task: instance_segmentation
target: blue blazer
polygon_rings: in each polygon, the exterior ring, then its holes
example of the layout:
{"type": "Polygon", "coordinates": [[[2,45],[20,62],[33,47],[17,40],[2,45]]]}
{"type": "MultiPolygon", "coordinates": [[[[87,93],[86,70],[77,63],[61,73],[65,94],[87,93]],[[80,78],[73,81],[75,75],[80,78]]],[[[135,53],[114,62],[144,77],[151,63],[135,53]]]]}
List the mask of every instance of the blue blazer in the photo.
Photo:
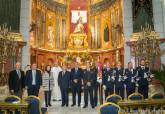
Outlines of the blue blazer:
{"type": "MultiPolygon", "coordinates": [[[[133,87],[131,86],[135,84],[135,82],[133,84],[132,79],[133,76],[134,78],[136,74],[136,70],[134,68],[132,73],[128,68],[126,69],[125,70],[125,74],[127,77],[126,81],[125,79],[125,85],[126,83],[127,87],[133,87]]],[[[135,81],[135,79],[133,80],[135,81]]]]}
{"type": "Polygon", "coordinates": [[[140,66],[136,68],[136,72],[138,72],[138,76],[137,77],[141,79],[138,81],[139,85],[149,86],[148,85],[148,80],[145,78],[144,77],[145,72],[148,76],[149,70],[148,66],[147,68],[146,66],[145,69],[142,69],[141,66],[140,66]]]}
{"type": "Polygon", "coordinates": [[[113,83],[112,79],[113,69],[110,68],[109,72],[107,69],[108,68],[105,68],[102,73],[102,81],[103,85],[105,85],[109,87],[112,87],[113,88],[114,81],[113,83]],[[109,79],[111,80],[108,80],[109,79]]]}
{"type": "Polygon", "coordinates": [[[64,76],[62,73],[64,71],[60,71],[58,77],[58,85],[59,85],[61,89],[69,89],[70,85],[70,80],[71,82],[70,77],[70,72],[66,71],[65,72],[64,76]]]}
{"type": "Polygon", "coordinates": [[[71,79],[72,85],[75,85],[73,81],[75,79],[79,80],[78,81],[78,83],[77,84],[81,86],[82,85],[82,81],[83,73],[81,69],[79,67],[77,72],[76,73],[75,68],[74,68],[72,69],[71,70],[71,79]]]}
{"type": "MultiPolygon", "coordinates": [[[[33,86],[32,83],[32,70],[28,70],[26,73],[26,79],[25,83],[28,88],[31,88],[33,86]]],[[[35,86],[39,89],[42,84],[42,78],[41,71],[40,70],[36,70],[36,85],[35,86]]]]}

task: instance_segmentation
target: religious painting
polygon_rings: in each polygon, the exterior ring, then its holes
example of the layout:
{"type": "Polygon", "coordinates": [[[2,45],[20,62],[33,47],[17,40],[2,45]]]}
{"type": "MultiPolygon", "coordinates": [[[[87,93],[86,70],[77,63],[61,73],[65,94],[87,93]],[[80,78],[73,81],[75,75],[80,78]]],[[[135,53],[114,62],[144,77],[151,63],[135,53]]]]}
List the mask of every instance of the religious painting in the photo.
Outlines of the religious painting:
{"type": "Polygon", "coordinates": [[[37,37],[36,46],[39,47],[44,47],[44,39],[45,27],[45,23],[42,23],[45,21],[45,17],[44,12],[40,11],[42,10],[37,10],[37,26],[36,39],[37,37]]]}
{"type": "Polygon", "coordinates": [[[56,24],[55,28],[56,32],[56,40],[55,38],[56,43],[56,47],[57,49],[60,48],[60,19],[57,15],[56,20],[56,24]]]}
{"type": "Polygon", "coordinates": [[[91,27],[90,25],[91,31],[91,41],[90,42],[91,46],[90,44],[91,48],[94,48],[95,43],[94,45],[95,41],[95,18],[91,18],[91,27]]]}
{"type": "Polygon", "coordinates": [[[62,42],[62,46],[65,50],[66,46],[66,19],[62,19],[62,40],[63,44],[62,42]]]}
{"type": "Polygon", "coordinates": [[[109,30],[108,23],[106,23],[104,29],[104,40],[105,42],[109,42],[109,30]]]}
{"type": "Polygon", "coordinates": [[[74,29],[73,33],[84,33],[84,24],[87,23],[87,11],[86,11],[72,10],[72,18],[71,22],[74,23],[75,26],[74,29]]]}
{"type": "Polygon", "coordinates": [[[151,26],[152,30],[154,29],[153,20],[153,13],[152,0],[133,0],[132,2],[133,10],[132,8],[133,12],[133,32],[139,32],[143,31],[141,29],[141,27],[145,27],[146,25],[146,24],[151,26]]]}
{"type": "Polygon", "coordinates": [[[101,48],[101,28],[100,30],[101,26],[101,18],[99,18],[101,17],[97,18],[96,23],[96,27],[97,29],[96,28],[97,31],[96,33],[97,39],[96,45],[97,43],[96,48],[101,48]]]}
{"type": "Polygon", "coordinates": [[[70,33],[86,33],[87,35],[87,21],[88,23],[87,14],[87,9],[88,3],[87,5],[87,0],[71,0],[70,3],[70,33]]]}

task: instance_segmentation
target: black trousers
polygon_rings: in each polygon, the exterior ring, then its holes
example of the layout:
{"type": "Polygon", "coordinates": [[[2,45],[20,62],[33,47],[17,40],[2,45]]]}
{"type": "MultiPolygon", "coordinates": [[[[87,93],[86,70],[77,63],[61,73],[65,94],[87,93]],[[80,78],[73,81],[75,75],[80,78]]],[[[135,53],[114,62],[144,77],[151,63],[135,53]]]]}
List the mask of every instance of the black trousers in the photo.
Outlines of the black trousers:
{"type": "Polygon", "coordinates": [[[132,94],[135,93],[135,84],[133,84],[130,82],[128,83],[131,83],[126,85],[127,97],[132,94]]]}
{"type": "Polygon", "coordinates": [[[39,88],[35,86],[31,86],[33,87],[28,88],[28,96],[33,95],[38,97],[39,92],[39,88]]]}
{"type": "Polygon", "coordinates": [[[51,91],[44,91],[45,97],[45,105],[47,106],[51,104],[51,91]]]}
{"type": "Polygon", "coordinates": [[[113,84],[111,87],[107,87],[105,91],[105,100],[109,95],[113,94],[114,90],[113,89],[113,84]]]}
{"type": "Polygon", "coordinates": [[[76,84],[72,86],[72,93],[73,97],[72,95],[73,99],[72,97],[73,103],[74,104],[76,104],[76,94],[78,94],[78,104],[80,107],[81,99],[81,86],[77,84],[76,84]]]}
{"type": "Polygon", "coordinates": [[[97,81],[96,84],[94,86],[94,93],[93,98],[94,96],[93,103],[94,101],[94,106],[97,106],[98,102],[98,90],[100,85],[97,81]]]}
{"type": "Polygon", "coordinates": [[[84,86],[84,98],[85,106],[88,106],[88,94],[90,97],[90,103],[92,107],[94,103],[93,102],[93,87],[91,86],[84,86]]]}
{"type": "Polygon", "coordinates": [[[124,84],[118,84],[120,85],[116,85],[115,90],[116,94],[120,95],[122,98],[123,100],[124,98],[124,84]]]}
{"type": "Polygon", "coordinates": [[[148,89],[149,91],[148,85],[140,85],[139,83],[138,92],[144,96],[144,99],[147,99],[148,97],[148,89]]]}
{"type": "Polygon", "coordinates": [[[68,100],[69,94],[68,96],[69,90],[69,88],[60,88],[61,92],[62,101],[62,105],[68,105],[68,100]]]}

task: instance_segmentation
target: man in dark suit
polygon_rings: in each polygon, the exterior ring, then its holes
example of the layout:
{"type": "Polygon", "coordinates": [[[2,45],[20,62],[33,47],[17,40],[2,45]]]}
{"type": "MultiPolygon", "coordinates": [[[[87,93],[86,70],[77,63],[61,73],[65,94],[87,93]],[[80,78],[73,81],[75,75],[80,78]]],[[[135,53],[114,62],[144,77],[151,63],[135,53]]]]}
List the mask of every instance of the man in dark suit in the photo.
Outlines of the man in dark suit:
{"type": "Polygon", "coordinates": [[[38,96],[40,87],[42,86],[42,78],[41,71],[39,70],[37,70],[37,66],[36,63],[33,63],[31,67],[31,70],[28,70],[26,73],[26,87],[28,91],[28,96],[31,95],[38,96]]]}
{"type": "Polygon", "coordinates": [[[83,75],[84,89],[84,98],[85,104],[83,108],[86,108],[88,105],[88,95],[90,95],[90,103],[92,108],[94,108],[93,95],[94,83],[97,79],[96,76],[97,78],[96,74],[97,75],[95,71],[90,68],[90,63],[88,62],[87,61],[86,68],[84,71],[83,75]]]}
{"type": "Polygon", "coordinates": [[[81,99],[81,94],[82,80],[83,73],[81,69],[80,70],[78,62],[75,62],[75,68],[71,69],[71,79],[72,89],[73,99],[72,97],[73,101],[73,104],[70,106],[75,106],[76,104],[76,94],[78,94],[78,107],[80,107],[81,99]]]}
{"type": "Polygon", "coordinates": [[[148,93],[149,87],[148,89],[149,84],[148,80],[150,72],[149,73],[149,68],[145,66],[145,61],[143,58],[140,62],[140,66],[136,68],[137,75],[138,85],[138,92],[142,94],[146,100],[148,97],[148,93]]]}
{"type": "Polygon", "coordinates": [[[21,65],[18,61],[15,66],[15,70],[11,71],[9,74],[9,80],[8,78],[9,83],[8,81],[9,86],[9,90],[11,94],[18,96],[21,98],[22,98],[23,89],[25,88],[25,80],[24,73],[21,69],[21,65]]]}
{"type": "Polygon", "coordinates": [[[136,71],[133,67],[132,62],[129,62],[128,64],[128,68],[125,69],[125,75],[126,77],[125,82],[126,86],[127,96],[128,96],[135,92],[135,79],[136,71]]]}
{"type": "Polygon", "coordinates": [[[113,69],[110,68],[110,64],[108,61],[106,64],[106,68],[103,69],[102,76],[102,81],[103,87],[105,91],[105,98],[109,95],[113,94],[114,92],[114,82],[113,73],[113,69]]]}
{"type": "Polygon", "coordinates": [[[61,92],[62,100],[62,106],[61,104],[62,107],[66,105],[67,108],[68,106],[68,96],[70,84],[71,79],[70,81],[70,73],[71,72],[67,71],[67,67],[66,64],[63,64],[62,71],[59,72],[58,80],[58,84],[60,88],[61,92]]]}
{"type": "Polygon", "coordinates": [[[122,63],[118,62],[116,67],[115,70],[116,74],[115,72],[115,90],[116,94],[120,95],[124,100],[124,70],[121,66],[121,64],[122,63]]]}

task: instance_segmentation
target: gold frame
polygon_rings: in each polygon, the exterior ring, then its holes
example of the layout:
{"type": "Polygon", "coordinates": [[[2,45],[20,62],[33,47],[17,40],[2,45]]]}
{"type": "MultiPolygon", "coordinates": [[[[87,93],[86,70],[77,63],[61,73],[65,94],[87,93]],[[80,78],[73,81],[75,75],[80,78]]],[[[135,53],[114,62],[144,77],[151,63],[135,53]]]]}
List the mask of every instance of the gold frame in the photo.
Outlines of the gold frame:
{"type": "Polygon", "coordinates": [[[114,103],[109,102],[107,103],[102,104],[99,108],[99,114],[101,114],[100,109],[101,111],[101,108],[108,105],[112,105],[118,108],[119,109],[118,114],[120,114],[120,110],[121,110],[119,105],[118,105],[114,103]]]}
{"type": "Polygon", "coordinates": [[[130,101],[134,101],[135,100],[131,100],[131,97],[135,95],[138,95],[142,97],[142,100],[144,100],[144,96],[141,94],[137,92],[136,92],[134,93],[133,93],[128,96],[128,100],[130,101]]]}

